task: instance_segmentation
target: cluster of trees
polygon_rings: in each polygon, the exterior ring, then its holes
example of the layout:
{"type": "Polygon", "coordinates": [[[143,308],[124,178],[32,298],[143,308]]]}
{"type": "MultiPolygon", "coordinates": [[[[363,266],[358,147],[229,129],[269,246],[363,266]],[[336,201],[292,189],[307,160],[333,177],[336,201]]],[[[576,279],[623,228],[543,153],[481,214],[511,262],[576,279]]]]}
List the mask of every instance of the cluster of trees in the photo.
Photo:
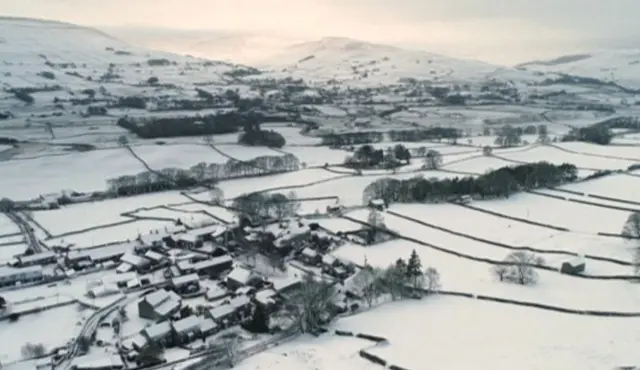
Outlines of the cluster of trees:
{"type": "Polygon", "coordinates": [[[454,141],[462,136],[462,132],[458,129],[446,127],[431,127],[433,128],[414,130],[396,130],[388,131],[389,136],[392,141],[414,142],[434,140],[450,139],[454,141]]]}
{"type": "Polygon", "coordinates": [[[400,144],[393,147],[389,147],[385,150],[381,149],[375,149],[372,145],[366,144],[360,147],[355,151],[353,156],[347,157],[344,164],[348,167],[360,169],[367,169],[381,167],[389,169],[395,168],[403,164],[403,161],[406,164],[410,163],[411,157],[410,151],[404,146],[400,144]]]}
{"type": "Polygon", "coordinates": [[[112,107],[121,108],[142,109],[146,109],[147,103],[146,98],[139,96],[125,96],[123,97],[119,97],[117,101],[111,105],[112,107]]]}
{"type": "Polygon", "coordinates": [[[142,138],[161,138],[183,136],[197,136],[232,133],[236,132],[247,123],[258,122],[259,116],[235,112],[228,112],[226,113],[205,115],[203,116],[163,117],[141,118],[125,117],[121,118],[117,121],[117,125],[133,133],[142,138]]]}
{"type": "Polygon", "coordinates": [[[377,131],[364,131],[360,132],[336,133],[327,134],[322,136],[322,145],[326,145],[336,147],[374,143],[382,142],[384,139],[384,133],[377,131]]]}
{"type": "Polygon", "coordinates": [[[304,277],[299,289],[288,298],[285,304],[284,311],[293,323],[293,327],[304,333],[317,333],[331,318],[331,304],[336,294],[336,290],[334,285],[320,279],[316,279],[312,274],[308,273],[304,277]]]}
{"type": "MultiPolygon", "coordinates": [[[[537,141],[543,143],[548,143],[549,141],[548,130],[546,125],[529,125],[524,128],[520,127],[516,127],[509,125],[505,125],[497,129],[495,133],[496,135],[495,144],[503,148],[519,146],[522,142],[523,144],[522,135],[538,135],[537,141]]],[[[491,135],[491,129],[486,125],[483,130],[483,135],[491,135]]]]}
{"type": "MultiPolygon", "coordinates": [[[[172,168],[167,168],[154,171],[148,171],[142,172],[137,175],[127,175],[107,180],[107,186],[111,193],[123,196],[133,195],[173,189],[185,188],[197,185],[208,185],[213,186],[218,180],[298,170],[300,166],[299,160],[294,155],[285,155],[283,156],[261,156],[248,161],[240,161],[230,160],[223,164],[201,162],[188,169],[172,168]]],[[[222,198],[222,194],[218,194],[215,198],[222,198]]]]}
{"type": "Polygon", "coordinates": [[[602,125],[596,124],[590,126],[578,128],[572,128],[570,132],[566,135],[562,137],[562,141],[581,141],[593,143],[601,145],[608,145],[612,141],[613,135],[608,127],[602,125]]]}
{"type": "Polygon", "coordinates": [[[286,140],[282,135],[272,130],[262,130],[258,121],[253,120],[249,121],[246,121],[243,126],[243,133],[240,134],[237,141],[242,144],[254,146],[263,146],[281,148],[286,144],[286,140]]]}
{"type": "Polygon", "coordinates": [[[506,166],[477,177],[461,177],[442,179],[429,179],[419,176],[406,180],[387,178],[379,179],[368,185],[363,192],[363,203],[367,204],[373,199],[382,199],[389,203],[394,202],[427,202],[450,201],[464,195],[476,196],[482,198],[507,197],[511,194],[523,190],[556,186],[577,180],[577,168],[571,164],[554,165],[547,162],[537,162],[510,167],[506,166]]]}
{"type": "Polygon", "coordinates": [[[251,221],[266,220],[282,220],[286,218],[295,216],[301,207],[296,193],[292,191],[287,194],[277,193],[264,193],[256,192],[242,195],[234,199],[233,204],[233,208],[243,216],[247,218],[251,221]]]}
{"type": "Polygon", "coordinates": [[[362,270],[358,272],[353,281],[355,287],[369,307],[375,304],[380,297],[385,294],[389,294],[393,300],[420,295],[424,289],[431,293],[437,292],[441,287],[441,281],[439,273],[434,267],[423,268],[419,255],[413,250],[407,261],[401,258],[391,265],[384,269],[371,267],[366,261],[362,270]]]}
{"type": "Polygon", "coordinates": [[[21,354],[24,359],[28,359],[41,357],[47,354],[46,347],[41,343],[29,343],[24,344],[21,348],[21,354]]]}
{"type": "Polygon", "coordinates": [[[503,264],[493,266],[492,271],[500,281],[513,283],[521,285],[532,285],[538,283],[538,275],[535,269],[534,265],[543,265],[544,261],[542,258],[531,253],[521,251],[517,251],[510,254],[506,257],[503,264]]]}

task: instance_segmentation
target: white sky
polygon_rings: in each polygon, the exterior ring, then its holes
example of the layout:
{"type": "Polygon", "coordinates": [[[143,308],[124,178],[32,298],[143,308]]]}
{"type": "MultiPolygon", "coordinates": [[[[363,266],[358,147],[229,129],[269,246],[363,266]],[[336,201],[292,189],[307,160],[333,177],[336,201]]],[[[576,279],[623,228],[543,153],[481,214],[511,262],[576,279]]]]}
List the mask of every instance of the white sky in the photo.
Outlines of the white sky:
{"type": "Polygon", "coordinates": [[[256,31],[271,31],[308,37],[343,36],[375,41],[422,45],[450,45],[463,44],[480,47],[485,44],[498,43],[516,48],[538,47],[550,43],[584,43],[588,40],[597,39],[640,37],[640,23],[636,20],[640,12],[640,0],[229,0],[0,0],[0,14],[51,19],[98,27],[131,26],[185,29],[206,29],[256,31]]]}

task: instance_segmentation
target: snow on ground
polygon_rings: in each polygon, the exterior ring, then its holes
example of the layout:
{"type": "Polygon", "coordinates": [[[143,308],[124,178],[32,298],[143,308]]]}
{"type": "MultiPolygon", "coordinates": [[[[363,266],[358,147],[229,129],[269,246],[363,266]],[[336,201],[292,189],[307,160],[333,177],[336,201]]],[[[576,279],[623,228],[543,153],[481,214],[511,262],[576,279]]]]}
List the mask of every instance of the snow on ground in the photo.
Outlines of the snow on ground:
{"type": "MultiPolygon", "coordinates": [[[[441,275],[442,289],[493,296],[524,301],[542,303],[577,309],[586,309],[631,312],[640,312],[640,286],[625,281],[595,280],[580,278],[549,271],[538,270],[539,280],[538,284],[533,286],[523,286],[498,281],[492,271],[492,265],[461,258],[404,240],[397,240],[364,247],[349,243],[332,253],[337,257],[346,259],[361,265],[365,259],[373,266],[387,267],[399,258],[408,259],[414,249],[419,256],[424,267],[435,267],[441,275]]],[[[437,245],[439,240],[426,240],[437,245]]],[[[442,245],[451,249],[456,249],[453,245],[442,245]]]]}
{"type": "Polygon", "coordinates": [[[140,210],[132,213],[132,216],[143,218],[161,218],[173,220],[175,221],[180,220],[186,225],[192,226],[196,226],[204,224],[211,224],[214,220],[212,217],[202,213],[193,213],[170,209],[160,208],[156,208],[154,209],[150,209],[140,210]]]}
{"type": "Polygon", "coordinates": [[[446,170],[481,174],[507,166],[515,166],[516,164],[497,158],[491,157],[477,157],[447,165],[445,159],[445,165],[442,167],[446,170]]]}
{"type": "Polygon", "coordinates": [[[628,328],[640,324],[640,318],[606,318],[572,315],[460,298],[441,296],[434,296],[422,300],[388,304],[368,312],[340,320],[335,325],[338,329],[368,333],[385,337],[390,340],[388,345],[370,349],[370,353],[381,357],[394,364],[410,369],[425,369],[431,367],[442,369],[468,369],[480,367],[498,370],[510,370],[515,368],[523,370],[610,369],[625,365],[635,365],[640,363],[640,356],[636,349],[640,343],[637,332],[628,328]]]}
{"type": "Polygon", "coordinates": [[[311,146],[320,144],[322,140],[320,138],[308,136],[301,134],[302,126],[286,127],[275,127],[271,124],[262,124],[263,129],[268,129],[273,130],[281,134],[285,138],[286,142],[285,150],[291,146],[297,146],[302,145],[307,146],[311,146]]]}
{"type": "Polygon", "coordinates": [[[322,147],[286,147],[282,149],[286,152],[290,153],[297,157],[301,163],[306,163],[307,167],[316,166],[321,166],[328,164],[332,165],[344,163],[346,158],[352,155],[350,152],[338,149],[332,149],[323,145],[322,147]]]}
{"type": "Polygon", "coordinates": [[[634,160],[640,164],[640,148],[632,146],[601,145],[592,144],[583,142],[561,142],[556,144],[556,145],[565,149],[582,153],[587,153],[597,155],[610,156],[624,158],[631,160],[634,160]]]}
{"type": "Polygon", "coordinates": [[[630,212],[621,211],[582,204],[531,194],[518,194],[512,196],[508,199],[477,202],[472,205],[476,207],[516,217],[567,228],[572,231],[594,234],[598,232],[620,233],[628,217],[630,212]]]}
{"type": "MultiPolygon", "coordinates": [[[[561,188],[564,189],[582,192],[589,194],[604,196],[632,201],[640,201],[640,178],[635,176],[630,176],[623,174],[615,174],[596,179],[567,185],[561,188]]],[[[619,206],[634,208],[640,208],[640,206],[626,205],[618,203],[619,206]]],[[[600,199],[592,198],[588,201],[601,202],[600,199]]],[[[573,196],[570,194],[563,194],[566,196],[573,196]]]]}
{"type": "MultiPolygon", "coordinates": [[[[622,239],[562,232],[481,213],[450,204],[434,204],[426,206],[414,204],[405,204],[401,205],[393,205],[390,210],[437,226],[493,241],[515,246],[526,246],[544,250],[560,250],[580,254],[589,254],[598,256],[615,258],[631,262],[630,245],[622,239]]],[[[453,235],[445,236],[439,231],[405,220],[406,226],[402,230],[408,235],[420,240],[437,244],[436,240],[446,243],[441,246],[472,255],[502,259],[510,250],[467,240],[463,241],[453,235]]],[[[593,274],[631,274],[631,267],[596,261],[588,261],[586,272],[593,274]]],[[[572,257],[550,254],[542,254],[548,265],[557,267],[572,257]]],[[[398,217],[387,215],[390,220],[395,221],[398,217]]]]}
{"type": "Polygon", "coordinates": [[[187,169],[201,162],[225,164],[229,159],[221,155],[210,147],[203,144],[173,144],[171,145],[146,145],[133,147],[134,152],[144,160],[152,169],[159,170],[165,168],[174,168],[187,169]]]}
{"type": "Polygon", "coordinates": [[[35,198],[42,194],[66,190],[73,190],[81,192],[89,192],[107,189],[107,180],[125,175],[133,175],[145,171],[144,166],[125,149],[121,148],[97,150],[60,156],[48,156],[32,159],[0,161],[0,172],[4,178],[0,184],[0,192],[5,196],[17,200],[23,200],[35,198]]]}
{"type": "Polygon", "coordinates": [[[359,357],[358,351],[373,345],[370,341],[354,338],[338,337],[331,334],[325,334],[317,338],[310,336],[299,338],[292,342],[286,343],[261,353],[239,363],[234,368],[238,370],[356,370],[376,370],[381,367],[359,357]]]}
{"type": "Polygon", "coordinates": [[[269,148],[265,147],[248,146],[240,145],[224,145],[217,148],[228,156],[238,160],[244,161],[248,161],[258,157],[265,156],[282,156],[283,154],[269,148]]]}
{"type": "Polygon", "coordinates": [[[15,255],[23,254],[29,246],[25,242],[20,244],[16,244],[0,246],[0,263],[5,263],[13,259],[15,255]]]}
{"type": "Polygon", "coordinates": [[[351,231],[355,231],[361,229],[362,225],[358,223],[342,218],[324,218],[315,220],[320,226],[334,233],[342,232],[343,233],[351,231]]]}
{"type": "Polygon", "coordinates": [[[109,227],[101,228],[77,234],[68,235],[51,239],[47,241],[48,245],[54,246],[58,245],[65,246],[73,244],[75,248],[84,248],[116,242],[124,242],[134,240],[140,235],[148,234],[152,231],[161,230],[169,226],[175,225],[175,222],[154,220],[139,220],[137,221],[109,227]]]}
{"type": "Polygon", "coordinates": [[[363,201],[363,191],[368,185],[377,180],[383,178],[391,178],[405,180],[417,176],[422,175],[427,178],[437,177],[438,178],[447,178],[454,177],[450,173],[435,171],[421,171],[423,172],[376,175],[368,176],[357,176],[342,178],[335,181],[330,181],[302,188],[294,189],[299,198],[333,196],[338,196],[341,204],[345,206],[362,205],[363,201]]]}
{"type": "Polygon", "coordinates": [[[126,197],[86,203],[82,203],[63,207],[59,209],[33,212],[33,217],[37,221],[46,229],[54,235],[72,231],[129,220],[131,219],[120,215],[125,212],[133,211],[140,208],[147,208],[162,205],[167,205],[185,203],[188,199],[176,191],[162,192],[142,195],[134,197],[126,197]]]}
{"type": "MultiPolygon", "coordinates": [[[[19,233],[20,231],[19,227],[5,214],[4,213],[0,213],[0,236],[12,234],[19,233]]],[[[2,242],[4,238],[0,238],[0,242],[2,242]]]]}
{"type": "Polygon", "coordinates": [[[635,163],[634,161],[599,157],[588,156],[566,152],[559,149],[547,146],[542,146],[528,151],[507,153],[503,155],[506,158],[517,161],[532,162],[546,161],[558,165],[564,163],[569,163],[579,167],[590,169],[605,170],[626,169],[631,165],[635,163]]]}
{"type": "Polygon", "coordinates": [[[89,311],[78,312],[77,305],[69,305],[21,317],[17,322],[5,321],[0,321],[0,361],[6,363],[21,359],[21,347],[27,343],[42,343],[48,351],[59,346],[63,346],[67,341],[71,339],[80,328],[77,324],[93,312],[89,311]]]}
{"type": "MultiPolygon", "coordinates": [[[[290,190],[299,191],[295,186],[303,186],[307,184],[339,177],[344,175],[330,172],[323,169],[306,169],[298,171],[259,177],[228,180],[221,181],[218,186],[223,192],[226,199],[231,199],[248,193],[283,187],[291,187],[291,189],[278,190],[286,193],[290,190]]],[[[190,194],[196,199],[206,201],[210,201],[210,196],[208,192],[203,192],[198,194],[190,194]]]]}
{"type": "MultiPolygon", "coordinates": [[[[171,207],[177,209],[182,210],[188,213],[189,212],[205,211],[219,218],[228,222],[233,222],[236,218],[235,213],[225,208],[217,206],[210,206],[199,203],[192,203],[188,204],[171,207]]],[[[197,198],[206,198],[201,195],[197,198]]]]}

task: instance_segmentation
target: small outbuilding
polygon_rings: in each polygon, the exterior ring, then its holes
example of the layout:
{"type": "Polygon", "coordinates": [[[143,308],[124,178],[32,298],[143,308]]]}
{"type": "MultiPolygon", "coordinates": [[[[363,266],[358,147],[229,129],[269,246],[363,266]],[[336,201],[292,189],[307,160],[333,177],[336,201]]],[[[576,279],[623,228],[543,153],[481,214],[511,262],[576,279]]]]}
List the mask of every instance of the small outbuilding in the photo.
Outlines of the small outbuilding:
{"type": "Polygon", "coordinates": [[[560,271],[565,274],[569,274],[573,275],[580,274],[584,272],[586,268],[586,263],[584,257],[579,256],[570,260],[563,262],[561,266],[560,271]]]}

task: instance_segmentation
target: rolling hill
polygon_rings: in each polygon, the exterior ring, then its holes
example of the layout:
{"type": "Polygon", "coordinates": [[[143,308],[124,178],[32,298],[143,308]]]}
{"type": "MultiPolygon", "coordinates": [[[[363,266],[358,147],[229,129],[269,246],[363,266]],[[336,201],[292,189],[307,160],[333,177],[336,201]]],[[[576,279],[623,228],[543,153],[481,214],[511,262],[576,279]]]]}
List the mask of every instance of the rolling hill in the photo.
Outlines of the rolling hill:
{"type": "Polygon", "coordinates": [[[452,58],[420,50],[409,50],[387,45],[371,43],[347,38],[332,37],[290,46],[277,55],[264,61],[259,65],[262,69],[271,70],[274,75],[280,76],[288,74],[308,80],[319,82],[331,80],[376,86],[393,84],[403,78],[409,78],[437,82],[458,82],[463,84],[490,79],[525,81],[535,79],[530,73],[477,61],[452,58]]]}
{"type": "Polygon", "coordinates": [[[551,60],[533,61],[519,65],[518,67],[533,71],[545,73],[559,73],[584,77],[595,78],[607,82],[614,82],[622,86],[635,89],[640,88],[640,49],[624,49],[620,50],[601,51],[588,54],[572,55],[562,56],[551,60]]]}
{"type": "Polygon", "coordinates": [[[0,110],[20,111],[27,102],[30,111],[40,108],[53,108],[54,103],[88,97],[83,92],[94,95],[98,100],[106,96],[113,97],[143,95],[147,96],[164,95],[184,96],[193,95],[195,83],[220,85],[233,80],[227,74],[241,67],[227,63],[189,57],[135,47],[95,29],[59,22],[30,19],[1,17],[0,23],[0,110]],[[33,98],[32,102],[16,98],[16,90],[25,91],[33,98]]]}

